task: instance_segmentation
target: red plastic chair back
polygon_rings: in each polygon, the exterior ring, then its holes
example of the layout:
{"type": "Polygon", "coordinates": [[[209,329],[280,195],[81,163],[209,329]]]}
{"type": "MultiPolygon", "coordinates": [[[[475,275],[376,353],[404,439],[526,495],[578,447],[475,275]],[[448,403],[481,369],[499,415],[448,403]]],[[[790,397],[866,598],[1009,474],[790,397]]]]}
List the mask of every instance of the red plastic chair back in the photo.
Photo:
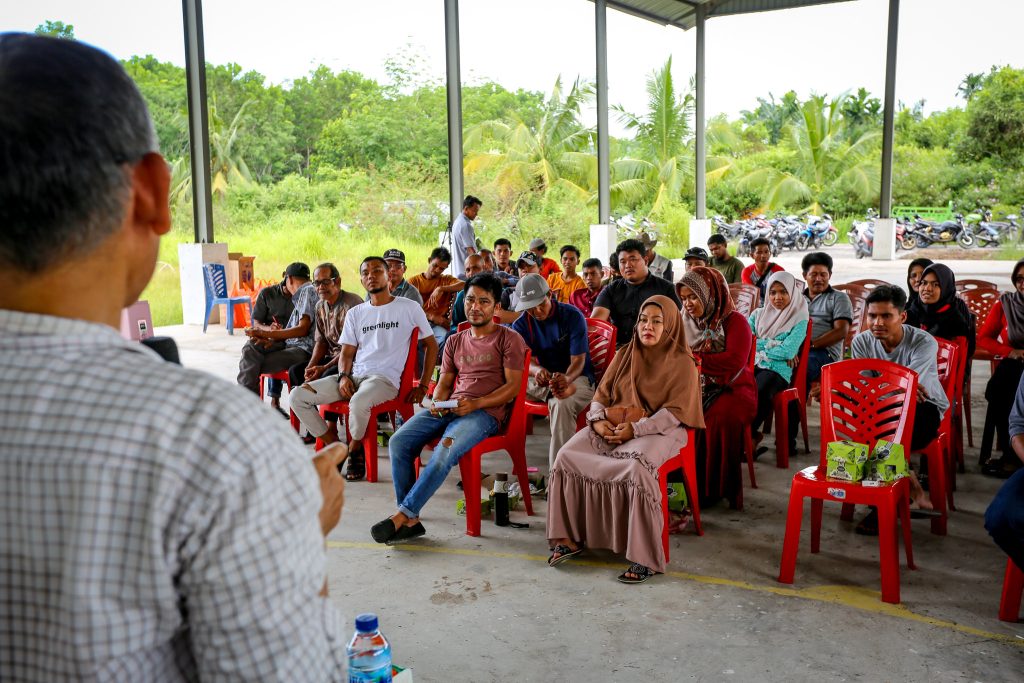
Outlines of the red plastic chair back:
{"type": "MultiPolygon", "coordinates": [[[[997,289],[978,288],[963,291],[959,293],[960,298],[965,302],[968,308],[976,316],[976,329],[979,334],[984,322],[1000,297],[1000,293],[997,289]]],[[[986,355],[983,349],[976,346],[975,357],[986,355]]]]}
{"type": "Polygon", "coordinates": [[[955,284],[956,291],[961,293],[969,291],[982,290],[993,290],[998,291],[998,285],[988,281],[977,279],[965,279],[961,280],[957,280],[955,284]]]}
{"type": "Polygon", "coordinates": [[[807,325],[807,331],[798,358],[798,364],[794,370],[790,386],[796,389],[801,397],[806,396],[807,374],[808,359],[812,340],[812,335],[813,321],[809,319],[807,325]]]}
{"type": "Polygon", "coordinates": [[[827,444],[832,441],[849,440],[865,444],[870,448],[880,439],[902,444],[909,458],[913,420],[916,410],[917,374],[912,370],[888,361],[873,359],[853,359],[825,365],[822,370],[821,383],[821,443],[820,466],[825,468],[827,444]]]}
{"type": "Polygon", "coordinates": [[[592,364],[597,381],[599,382],[612,361],[616,350],[617,336],[617,329],[614,325],[602,320],[591,318],[587,318],[588,341],[592,364]]]}
{"type": "Polygon", "coordinates": [[[852,318],[844,344],[844,349],[849,349],[855,336],[865,329],[866,316],[867,308],[866,299],[869,293],[868,289],[861,285],[848,283],[834,286],[835,290],[844,292],[848,295],[851,301],[852,309],[852,318]]]}
{"type": "Polygon", "coordinates": [[[746,319],[758,306],[760,295],[759,289],[752,285],[741,283],[733,283],[729,285],[730,295],[737,311],[741,313],[746,319]]]}
{"type": "Polygon", "coordinates": [[[870,291],[879,286],[885,285],[889,285],[892,283],[878,279],[868,278],[866,279],[861,279],[852,281],[846,284],[858,285],[870,291]]]}
{"type": "Polygon", "coordinates": [[[938,376],[949,401],[951,408],[956,397],[956,385],[957,379],[960,374],[960,363],[959,348],[956,341],[951,341],[940,338],[935,338],[938,345],[937,363],[938,376]]]}

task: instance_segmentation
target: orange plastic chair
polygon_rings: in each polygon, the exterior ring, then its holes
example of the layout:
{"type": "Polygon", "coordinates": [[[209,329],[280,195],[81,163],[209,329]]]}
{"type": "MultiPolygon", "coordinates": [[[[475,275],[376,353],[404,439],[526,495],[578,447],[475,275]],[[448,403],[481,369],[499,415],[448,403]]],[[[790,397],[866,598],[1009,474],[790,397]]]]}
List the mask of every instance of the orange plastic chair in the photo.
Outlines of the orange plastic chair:
{"type": "MultiPolygon", "coordinates": [[[[367,431],[361,441],[366,462],[366,480],[374,484],[378,478],[378,448],[376,422],[379,414],[398,412],[406,420],[412,419],[414,412],[414,405],[406,400],[414,385],[414,377],[416,365],[419,336],[418,330],[414,330],[410,338],[409,349],[401,377],[398,393],[395,398],[372,407],[370,413],[367,431]]],[[[338,401],[318,406],[322,416],[328,413],[347,416],[349,412],[349,401],[338,401]]],[[[317,438],[315,449],[319,451],[324,447],[322,440],[317,438]]],[[[350,439],[346,419],[346,441],[350,439]]]]}
{"type": "Polygon", "coordinates": [[[991,290],[998,291],[998,285],[992,282],[978,279],[964,279],[956,281],[955,286],[956,291],[961,293],[976,290],[991,290]]]}
{"type": "MultiPolygon", "coordinates": [[[[527,515],[534,516],[530,491],[525,449],[526,423],[525,397],[530,364],[530,351],[526,350],[524,368],[518,393],[513,400],[511,410],[506,424],[495,434],[483,440],[475,446],[459,460],[460,471],[466,503],[467,535],[476,537],[481,535],[481,510],[480,506],[481,470],[481,462],[483,454],[503,450],[509,454],[513,462],[513,472],[517,477],[522,493],[527,515]]],[[[414,462],[417,479],[422,466],[420,456],[414,462]]],[[[436,439],[430,447],[436,447],[436,439]]]]}
{"type": "Polygon", "coordinates": [[[899,543],[896,527],[899,517],[909,569],[917,569],[913,562],[909,508],[910,486],[907,477],[878,487],[868,487],[861,484],[827,479],[826,447],[829,442],[847,439],[872,446],[880,439],[901,443],[909,457],[912,426],[916,408],[917,375],[914,371],[885,360],[855,359],[824,365],[822,374],[821,429],[821,449],[819,465],[806,468],[795,475],[792,482],[778,582],[792,584],[794,580],[805,496],[811,498],[811,553],[819,553],[823,502],[827,500],[843,503],[843,512],[852,515],[853,504],[873,505],[878,507],[882,600],[891,604],[900,602],[899,543]]]}
{"type": "Polygon", "coordinates": [[[962,385],[962,375],[960,371],[959,348],[956,343],[936,337],[938,345],[937,362],[939,379],[950,405],[943,416],[936,436],[920,452],[927,458],[929,475],[931,482],[929,487],[932,504],[941,516],[931,519],[931,532],[938,535],[946,535],[948,516],[947,501],[951,507],[952,490],[948,483],[949,461],[948,454],[952,453],[952,420],[953,406],[956,395],[956,383],[959,377],[962,385]]]}
{"type": "MultiPolygon", "coordinates": [[[[789,462],[788,433],[789,429],[789,407],[792,402],[797,402],[805,447],[805,452],[809,453],[809,442],[806,406],[807,384],[807,369],[813,322],[809,320],[806,335],[799,356],[798,365],[794,370],[790,386],[776,395],[773,402],[774,421],[776,426],[776,464],[778,468],[788,468],[789,462]]],[[[770,423],[765,431],[771,431],[770,423]]]]}
{"type": "Polygon", "coordinates": [[[735,307],[746,319],[758,307],[760,294],[759,289],[752,285],[741,283],[732,283],[728,285],[730,294],[735,307]]]}
{"type": "Polygon", "coordinates": [[[1012,559],[1008,559],[1004,579],[999,611],[999,620],[1016,623],[1019,619],[1021,602],[1024,591],[1024,571],[1017,567],[1012,559]]]}

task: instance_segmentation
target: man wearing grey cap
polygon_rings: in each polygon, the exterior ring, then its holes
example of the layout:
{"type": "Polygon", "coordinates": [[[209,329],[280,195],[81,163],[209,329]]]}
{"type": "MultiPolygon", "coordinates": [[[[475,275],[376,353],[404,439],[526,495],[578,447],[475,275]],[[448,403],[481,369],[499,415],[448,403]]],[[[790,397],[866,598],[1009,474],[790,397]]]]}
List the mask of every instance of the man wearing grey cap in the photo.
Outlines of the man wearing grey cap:
{"type": "Polygon", "coordinates": [[[595,391],[595,377],[590,357],[586,322],[581,312],[571,305],[558,302],[551,297],[549,284],[538,274],[527,274],[516,284],[517,312],[527,311],[527,315],[521,315],[512,325],[512,329],[521,335],[531,351],[531,364],[527,392],[528,399],[547,404],[550,416],[551,436],[549,451],[549,468],[553,466],[558,451],[575,432],[577,415],[589,406],[595,391]]]}
{"type": "MultiPolygon", "coordinates": [[[[408,299],[413,301],[422,307],[424,301],[418,290],[407,282],[404,277],[407,268],[404,251],[392,248],[384,252],[383,258],[387,267],[390,292],[391,296],[408,299]]],[[[370,295],[367,294],[365,301],[370,301],[370,295]]]]}
{"type": "Polygon", "coordinates": [[[540,238],[534,238],[529,244],[529,250],[539,258],[540,262],[540,275],[546,279],[553,273],[562,273],[561,268],[556,260],[545,257],[547,247],[544,239],[540,238]]]}

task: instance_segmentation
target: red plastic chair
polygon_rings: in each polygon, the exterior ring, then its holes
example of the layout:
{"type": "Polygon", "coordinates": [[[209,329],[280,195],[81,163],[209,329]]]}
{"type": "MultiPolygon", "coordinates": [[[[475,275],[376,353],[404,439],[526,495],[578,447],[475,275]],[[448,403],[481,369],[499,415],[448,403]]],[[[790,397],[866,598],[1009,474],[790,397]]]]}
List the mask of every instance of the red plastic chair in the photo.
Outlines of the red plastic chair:
{"type": "MultiPolygon", "coordinates": [[[[705,533],[701,524],[696,484],[697,480],[695,441],[696,437],[694,429],[687,427],[687,442],[676,455],[668,460],[659,468],[658,481],[662,488],[666,488],[666,478],[669,473],[678,469],[682,469],[684,473],[684,488],[686,492],[688,504],[692,514],[697,535],[701,536],[705,533]]],[[[662,540],[666,564],[670,560],[669,537],[669,519],[668,498],[663,490],[662,500],[663,526],[662,540]]]]}
{"type": "MultiPolygon", "coordinates": [[[[947,482],[949,463],[947,454],[952,452],[952,408],[956,393],[955,387],[960,366],[959,349],[955,343],[944,339],[936,338],[938,344],[937,361],[939,379],[950,405],[943,416],[936,436],[920,452],[927,458],[930,481],[930,499],[935,509],[942,516],[931,519],[931,532],[938,535],[946,535],[948,518],[947,501],[952,501],[952,491],[947,482]]],[[[962,374],[960,378],[962,384],[962,374]]]]}
{"type": "Polygon", "coordinates": [[[1022,596],[1024,589],[1024,571],[1017,567],[1012,559],[1008,559],[1004,579],[999,611],[999,620],[1016,623],[1019,619],[1022,596]]]}
{"type": "MultiPolygon", "coordinates": [[[[368,482],[376,482],[378,478],[378,448],[376,424],[378,415],[386,413],[398,412],[406,420],[412,419],[414,412],[414,405],[406,400],[414,385],[414,378],[417,358],[418,330],[414,330],[410,339],[409,350],[402,373],[398,393],[394,399],[371,407],[367,431],[361,441],[366,462],[366,478],[368,482]]],[[[349,401],[339,401],[319,406],[321,415],[328,413],[347,416],[349,412],[349,401]]],[[[322,440],[317,439],[315,450],[321,450],[324,446],[322,440]]],[[[346,418],[346,442],[350,439],[346,418]]]]}
{"type": "MultiPolygon", "coordinates": [[[[976,318],[976,327],[979,332],[995,304],[999,300],[1000,292],[996,289],[978,288],[962,291],[959,295],[976,318]]],[[[963,398],[964,405],[968,407],[963,413],[967,434],[969,447],[974,447],[972,417],[970,408],[971,402],[971,389],[970,382],[966,382],[964,389],[963,398]]],[[[975,351],[972,360],[989,361],[992,372],[998,363],[998,359],[978,344],[976,339],[975,351]]],[[[983,446],[982,451],[982,459],[979,464],[988,458],[988,453],[983,446]]],[[[987,449],[990,453],[991,446],[987,449]]]]}
{"type": "MultiPolygon", "coordinates": [[[[484,454],[504,449],[511,457],[513,462],[513,472],[517,477],[522,493],[527,515],[534,516],[530,492],[525,449],[526,423],[525,399],[530,361],[530,353],[528,349],[525,356],[524,368],[518,393],[512,403],[512,407],[507,422],[499,432],[481,441],[460,459],[459,464],[466,504],[467,536],[481,536],[481,526],[480,492],[481,485],[481,461],[484,454]]],[[[417,478],[422,465],[419,457],[414,462],[417,478]]],[[[432,447],[436,446],[437,441],[433,441],[432,447]]]]}
{"type": "Polygon", "coordinates": [[[758,288],[752,285],[740,283],[732,283],[728,285],[730,294],[735,307],[746,319],[758,307],[760,292],[758,288]]]}
{"type": "Polygon", "coordinates": [[[951,341],[957,347],[956,377],[952,379],[953,382],[949,413],[949,441],[946,453],[947,461],[947,472],[946,476],[947,490],[947,502],[949,510],[956,510],[953,499],[953,493],[956,489],[956,478],[958,470],[964,467],[964,443],[963,420],[965,383],[967,383],[966,372],[968,360],[966,338],[961,336],[951,341]]]}
{"type": "MultiPolygon", "coordinates": [[[[283,381],[287,387],[289,392],[291,391],[290,379],[288,370],[284,370],[274,373],[261,373],[259,381],[259,395],[261,402],[264,400],[264,393],[265,381],[275,379],[283,381]]],[[[301,425],[295,413],[289,409],[289,420],[292,427],[298,434],[301,425]]]]}
{"type": "Polygon", "coordinates": [[[852,307],[852,319],[844,342],[843,355],[851,348],[853,338],[865,328],[867,306],[866,301],[869,291],[863,285],[848,283],[833,286],[833,289],[846,293],[850,299],[852,307]]]}
{"type": "MultiPolygon", "coordinates": [[[[788,468],[789,462],[788,434],[789,428],[789,407],[792,402],[797,401],[805,448],[805,452],[809,453],[809,443],[806,407],[807,385],[807,369],[813,323],[809,319],[806,334],[799,356],[798,364],[794,371],[790,386],[776,395],[773,402],[774,421],[776,428],[775,446],[776,450],[776,464],[778,468],[788,468]]],[[[771,423],[765,431],[771,431],[771,423]]]]}
{"type": "MultiPolygon", "coordinates": [[[[744,453],[747,465],[748,473],[752,488],[758,488],[756,481],[756,477],[754,465],[754,450],[752,438],[751,427],[748,425],[745,432],[744,445],[744,453]]],[[[756,336],[752,336],[748,362],[752,375],[754,371],[756,363],[756,336]]],[[[742,476],[739,480],[740,485],[737,497],[737,509],[743,510],[743,502],[742,476]]],[[[721,475],[723,482],[727,475],[726,469],[727,465],[725,458],[723,458],[721,475]]]]}
{"type": "Polygon", "coordinates": [[[879,279],[868,278],[862,279],[851,281],[846,284],[859,285],[870,291],[879,286],[890,285],[891,283],[879,279]]]}
{"type": "Polygon", "coordinates": [[[964,292],[976,290],[993,290],[998,292],[998,285],[992,282],[978,279],[964,279],[956,281],[955,288],[957,292],[964,292]]]}
{"type": "Polygon", "coordinates": [[[828,442],[847,439],[872,446],[880,439],[901,443],[909,457],[912,426],[916,408],[917,375],[914,371],[887,361],[870,359],[855,359],[825,365],[822,372],[821,433],[820,465],[802,470],[795,475],[791,487],[786,529],[778,582],[792,584],[794,580],[805,496],[811,498],[811,553],[819,552],[823,501],[828,500],[843,503],[844,515],[852,515],[853,504],[873,505],[878,507],[882,601],[897,604],[900,600],[897,522],[900,518],[908,567],[914,570],[909,509],[909,479],[905,477],[887,485],[866,488],[863,484],[829,480],[826,475],[826,450],[828,442]]]}

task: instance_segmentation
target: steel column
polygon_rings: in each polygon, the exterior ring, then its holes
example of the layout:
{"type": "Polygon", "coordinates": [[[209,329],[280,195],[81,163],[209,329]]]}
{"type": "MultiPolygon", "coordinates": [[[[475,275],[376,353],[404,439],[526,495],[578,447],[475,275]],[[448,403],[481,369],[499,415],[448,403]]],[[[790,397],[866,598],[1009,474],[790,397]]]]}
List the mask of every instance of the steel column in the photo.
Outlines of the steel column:
{"type": "Polygon", "coordinates": [[[464,190],[463,169],[463,148],[461,94],[459,26],[459,17],[458,0],[444,0],[445,16],[446,71],[447,75],[446,89],[447,95],[448,147],[449,183],[450,208],[449,227],[462,208],[464,190]]]}
{"type": "Polygon", "coordinates": [[[598,203],[599,209],[598,224],[610,223],[611,208],[610,203],[610,158],[608,124],[608,91],[606,0],[595,0],[596,89],[597,111],[597,150],[598,172],[598,203]]]}
{"type": "Polygon", "coordinates": [[[200,243],[214,243],[214,231],[212,211],[209,132],[202,5],[202,0],[183,0],[183,18],[190,150],[195,242],[200,243]]]}
{"type": "Polygon", "coordinates": [[[884,218],[891,218],[892,198],[892,172],[894,137],[895,88],[899,14],[899,0],[889,0],[888,27],[884,100],[880,202],[880,215],[884,218]]]}
{"type": "Polygon", "coordinates": [[[705,29],[706,9],[704,5],[697,5],[695,9],[696,26],[695,109],[695,197],[696,201],[695,216],[698,220],[706,218],[706,158],[705,135],[705,29]]]}

